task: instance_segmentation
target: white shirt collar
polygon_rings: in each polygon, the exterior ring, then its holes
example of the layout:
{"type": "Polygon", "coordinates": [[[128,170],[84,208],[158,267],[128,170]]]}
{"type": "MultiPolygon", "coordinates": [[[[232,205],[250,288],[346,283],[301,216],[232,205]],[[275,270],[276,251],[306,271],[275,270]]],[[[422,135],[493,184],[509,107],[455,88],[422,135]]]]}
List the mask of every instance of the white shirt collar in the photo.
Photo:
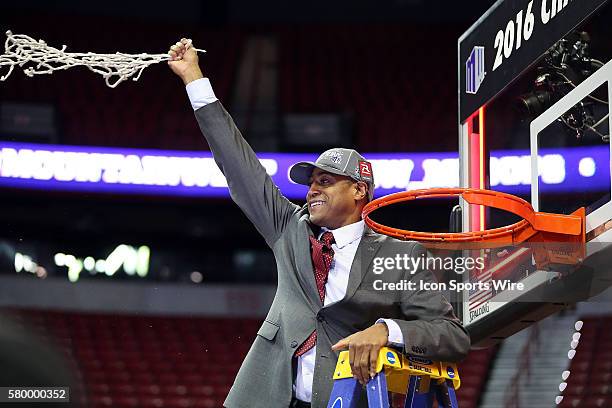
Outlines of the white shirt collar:
{"type": "Polygon", "coordinates": [[[331,231],[334,237],[337,247],[341,249],[345,246],[349,244],[362,237],[364,231],[365,225],[364,221],[360,219],[360,221],[332,230],[325,227],[321,227],[321,234],[326,231],[331,231]]]}

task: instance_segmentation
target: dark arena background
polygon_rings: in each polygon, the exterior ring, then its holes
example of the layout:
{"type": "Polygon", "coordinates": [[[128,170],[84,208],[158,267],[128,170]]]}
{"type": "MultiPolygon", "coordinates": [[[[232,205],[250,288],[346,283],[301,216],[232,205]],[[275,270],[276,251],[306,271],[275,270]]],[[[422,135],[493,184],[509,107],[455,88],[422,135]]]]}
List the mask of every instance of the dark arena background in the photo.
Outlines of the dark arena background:
{"type": "MultiPolygon", "coordinates": [[[[276,290],[276,266],[272,251],[232,200],[199,129],[183,85],[164,62],[146,68],[137,82],[128,80],[111,89],[99,75],[82,66],[27,78],[18,66],[0,87],[0,387],[70,387],[71,407],[221,407],[246,354],[257,335],[276,290]],[[148,157],[156,160],[145,176],[140,172],[148,157]]],[[[354,148],[375,162],[376,197],[410,189],[459,186],[460,127],[464,120],[458,107],[458,66],[458,39],[496,3],[529,3],[484,1],[434,2],[422,0],[281,2],[248,0],[159,2],[109,0],[105,2],[52,1],[3,2],[0,8],[0,31],[27,35],[71,52],[163,54],[183,36],[207,52],[200,55],[200,65],[245,137],[288,198],[301,205],[309,188],[288,181],[288,167],[299,160],[314,160],[320,152],[335,146],[354,148]]],[[[457,391],[459,407],[612,407],[612,295],[605,290],[594,302],[569,302],[533,320],[511,317],[524,325],[488,342],[473,337],[471,353],[459,366],[461,386],[457,391]]],[[[494,136],[486,147],[506,156],[529,155],[529,140],[517,136],[528,127],[523,118],[548,108],[559,95],[562,82],[533,85],[542,61],[534,57],[524,73],[489,106],[486,128],[494,136]]],[[[439,233],[454,228],[452,200],[432,199],[381,210],[376,218],[394,227],[439,233]]],[[[580,181],[569,176],[546,198],[551,203],[580,202],[610,198],[609,179],[580,181]]],[[[605,64],[612,55],[612,14],[607,3],[580,28],[589,32],[589,55],[605,64]]],[[[565,141],[544,146],[551,149],[601,148],[609,161],[603,139],[592,133],[581,134],[574,122],[574,134],[565,141]]],[[[529,199],[529,189],[497,175],[507,192],[529,199]]],[[[580,112],[593,116],[592,125],[604,115],[596,106],[580,112]]],[[[510,178],[525,169],[522,161],[506,173],[510,178]]],[[[597,70],[581,66],[578,82],[597,70]]],[[[460,317],[470,314],[450,295],[460,317]]],[[[501,225],[510,221],[502,215],[490,216],[501,225]]],[[[519,74],[501,64],[510,80],[519,74]]],[[[498,325],[491,317],[484,328],[498,325]]],[[[503,162],[498,156],[485,165],[503,162]]],[[[579,171],[589,173],[589,161],[579,171]]],[[[48,402],[40,406],[68,406],[48,402]]]]}

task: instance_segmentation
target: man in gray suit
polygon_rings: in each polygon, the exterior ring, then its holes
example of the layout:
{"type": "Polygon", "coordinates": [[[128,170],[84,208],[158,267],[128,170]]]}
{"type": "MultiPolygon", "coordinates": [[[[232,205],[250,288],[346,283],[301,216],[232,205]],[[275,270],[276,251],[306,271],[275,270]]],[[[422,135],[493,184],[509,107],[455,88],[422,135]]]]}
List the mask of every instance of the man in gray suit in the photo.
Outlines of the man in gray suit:
{"type": "MultiPolygon", "coordinates": [[[[374,282],[382,276],[373,273],[370,267],[375,258],[396,257],[399,248],[413,258],[423,258],[426,250],[416,242],[404,243],[374,232],[365,226],[361,216],[362,207],[372,198],[374,183],[371,165],[353,149],[332,149],[322,154],[315,163],[297,163],[290,171],[291,180],[309,186],[305,206],[298,207],[282,195],[236,127],[232,119],[215,96],[209,81],[200,71],[197,55],[189,40],[183,39],[170,48],[170,69],[183,80],[202,133],[206,137],[215,160],[227,180],[232,198],[258,230],[274,253],[278,271],[278,287],[273,303],[241,367],[224,405],[230,408],[249,408],[326,407],[333,383],[332,376],[339,350],[349,349],[352,373],[363,385],[372,377],[379,349],[390,344],[406,352],[421,357],[456,362],[468,355],[470,338],[455,316],[450,305],[439,292],[419,290],[381,291],[374,289],[374,282]]],[[[385,271],[384,279],[389,282],[434,280],[432,273],[423,269],[410,271],[399,269],[385,271]]],[[[368,406],[363,392],[359,407],[368,406]]]]}

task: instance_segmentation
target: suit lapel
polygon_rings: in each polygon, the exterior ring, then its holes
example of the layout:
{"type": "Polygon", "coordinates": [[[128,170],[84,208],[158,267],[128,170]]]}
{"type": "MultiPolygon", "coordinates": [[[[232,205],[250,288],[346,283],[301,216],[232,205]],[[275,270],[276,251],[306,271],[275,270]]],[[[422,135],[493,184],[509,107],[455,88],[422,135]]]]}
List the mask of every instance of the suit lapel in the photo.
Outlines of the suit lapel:
{"type": "Polygon", "coordinates": [[[351,267],[347,289],[344,299],[348,300],[353,296],[364,278],[370,265],[379,249],[384,239],[384,236],[375,233],[366,227],[362,238],[359,244],[351,267]]]}
{"type": "Polygon", "coordinates": [[[316,310],[322,306],[315,279],[310,246],[310,236],[314,236],[309,220],[309,216],[307,213],[300,217],[301,225],[306,229],[306,239],[304,239],[302,233],[298,238],[297,247],[298,245],[298,250],[296,254],[297,260],[298,277],[310,303],[313,307],[313,310],[316,310]]]}

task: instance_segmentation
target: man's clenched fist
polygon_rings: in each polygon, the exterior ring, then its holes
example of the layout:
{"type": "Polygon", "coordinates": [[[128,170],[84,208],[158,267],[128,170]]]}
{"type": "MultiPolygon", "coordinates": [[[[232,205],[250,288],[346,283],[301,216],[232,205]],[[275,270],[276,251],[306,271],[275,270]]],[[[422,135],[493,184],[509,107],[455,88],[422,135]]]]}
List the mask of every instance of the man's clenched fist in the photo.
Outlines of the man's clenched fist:
{"type": "Polygon", "coordinates": [[[171,58],[168,62],[168,64],[174,73],[178,75],[183,81],[185,85],[195,80],[204,77],[198,63],[198,56],[192,44],[191,40],[183,38],[180,41],[171,46],[168,52],[171,58]]]}

